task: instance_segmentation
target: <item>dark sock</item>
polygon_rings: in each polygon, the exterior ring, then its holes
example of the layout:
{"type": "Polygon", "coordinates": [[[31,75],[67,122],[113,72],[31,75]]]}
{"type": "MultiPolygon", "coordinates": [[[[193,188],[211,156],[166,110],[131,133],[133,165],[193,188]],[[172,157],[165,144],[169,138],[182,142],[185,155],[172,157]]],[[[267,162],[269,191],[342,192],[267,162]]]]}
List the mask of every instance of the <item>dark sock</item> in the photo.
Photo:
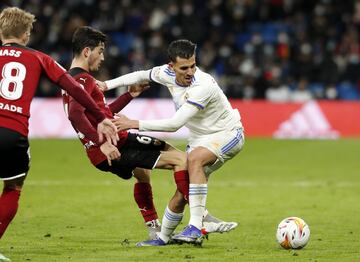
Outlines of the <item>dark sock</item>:
{"type": "Polygon", "coordinates": [[[4,189],[4,190],[0,198],[0,239],[13,219],[17,212],[18,207],[18,203],[20,195],[20,191],[11,189],[4,189]]]}
{"type": "Polygon", "coordinates": [[[152,188],[150,184],[148,183],[136,183],[134,186],[134,197],[137,204],[143,217],[145,222],[151,221],[157,219],[158,217],[153,201],[152,188]]]}
{"type": "Polygon", "coordinates": [[[187,171],[188,170],[183,170],[175,172],[174,171],[174,176],[177,187],[178,190],[183,194],[186,201],[188,201],[189,193],[189,175],[187,171]]]}

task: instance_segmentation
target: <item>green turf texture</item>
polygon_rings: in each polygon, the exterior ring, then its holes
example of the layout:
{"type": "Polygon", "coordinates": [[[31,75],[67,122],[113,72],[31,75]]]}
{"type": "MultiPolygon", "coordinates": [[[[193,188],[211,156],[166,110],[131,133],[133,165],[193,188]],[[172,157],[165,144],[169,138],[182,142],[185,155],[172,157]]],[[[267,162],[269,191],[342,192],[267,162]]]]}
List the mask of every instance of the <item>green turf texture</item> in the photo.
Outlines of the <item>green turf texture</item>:
{"type": "MultiPolygon", "coordinates": [[[[0,251],[14,261],[148,261],[333,261],[360,261],[360,170],[359,166],[360,140],[346,139],[334,141],[247,139],[243,151],[234,159],[228,162],[210,178],[207,203],[208,209],[215,215],[225,220],[240,222],[238,228],[228,234],[213,234],[200,248],[189,245],[135,248],[135,243],[147,238],[147,232],[132,196],[134,180],[124,181],[108,173],[101,173],[91,166],[78,140],[31,140],[32,166],[23,190],[17,215],[0,242],[0,251]],[[308,246],[301,250],[284,250],[275,241],[276,226],[284,217],[297,216],[302,218],[310,225],[311,237],[308,246]]],[[[155,171],[152,175],[154,198],[160,218],[169,198],[175,189],[171,171],[155,171]]],[[[188,223],[189,211],[186,210],[185,218],[178,231],[188,223]]],[[[184,143],[173,142],[183,150],[184,143]]]]}

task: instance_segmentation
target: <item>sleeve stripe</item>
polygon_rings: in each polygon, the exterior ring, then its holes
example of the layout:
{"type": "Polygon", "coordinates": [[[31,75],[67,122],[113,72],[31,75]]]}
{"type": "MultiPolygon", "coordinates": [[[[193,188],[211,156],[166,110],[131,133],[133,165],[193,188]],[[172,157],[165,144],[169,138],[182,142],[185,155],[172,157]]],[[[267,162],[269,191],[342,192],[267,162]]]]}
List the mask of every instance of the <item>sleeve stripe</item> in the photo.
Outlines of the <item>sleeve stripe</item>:
{"type": "Polygon", "coordinates": [[[155,82],[151,75],[152,75],[153,68],[152,70],[151,68],[149,75],[149,77],[150,81],[155,82]]]}
{"type": "Polygon", "coordinates": [[[204,105],[203,107],[202,105],[192,101],[188,100],[187,99],[187,103],[191,104],[201,109],[204,109],[204,105]]]}
{"type": "Polygon", "coordinates": [[[164,71],[167,75],[171,76],[175,76],[175,73],[172,72],[167,69],[164,70],[164,71]]]}

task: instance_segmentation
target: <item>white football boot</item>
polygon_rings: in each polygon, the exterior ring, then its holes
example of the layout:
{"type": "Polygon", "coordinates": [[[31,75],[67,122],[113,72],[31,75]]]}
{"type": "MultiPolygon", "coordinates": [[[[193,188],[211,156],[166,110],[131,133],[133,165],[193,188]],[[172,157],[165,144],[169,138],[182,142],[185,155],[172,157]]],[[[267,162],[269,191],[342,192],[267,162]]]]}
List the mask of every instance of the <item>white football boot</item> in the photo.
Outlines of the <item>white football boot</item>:
{"type": "Polygon", "coordinates": [[[202,235],[206,235],[210,233],[221,233],[228,232],[234,229],[238,226],[238,222],[229,222],[223,221],[213,216],[206,210],[203,216],[203,222],[202,235]]]}
{"type": "Polygon", "coordinates": [[[161,224],[159,220],[158,219],[154,219],[156,220],[149,221],[145,223],[146,228],[148,229],[149,239],[149,240],[153,240],[158,239],[158,235],[160,234],[161,228],[161,224]]]}
{"type": "Polygon", "coordinates": [[[11,262],[11,260],[0,253],[0,262],[11,262]]]}

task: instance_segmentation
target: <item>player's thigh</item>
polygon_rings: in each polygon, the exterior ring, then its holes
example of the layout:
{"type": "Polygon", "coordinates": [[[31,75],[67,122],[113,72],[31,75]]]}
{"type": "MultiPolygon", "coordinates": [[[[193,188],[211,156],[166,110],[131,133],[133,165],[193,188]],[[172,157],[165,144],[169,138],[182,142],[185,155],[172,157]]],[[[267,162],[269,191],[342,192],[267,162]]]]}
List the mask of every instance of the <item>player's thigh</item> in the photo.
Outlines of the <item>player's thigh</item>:
{"type": "Polygon", "coordinates": [[[21,190],[23,186],[26,175],[25,176],[21,176],[13,179],[5,180],[4,181],[4,187],[8,189],[21,190]]]}
{"type": "Polygon", "coordinates": [[[138,167],[146,169],[153,169],[156,165],[159,159],[160,159],[161,151],[164,150],[166,143],[159,139],[148,136],[136,134],[129,133],[128,139],[125,143],[120,149],[121,156],[119,160],[112,161],[118,165],[123,166],[134,167],[132,168],[138,167]]]}
{"type": "Polygon", "coordinates": [[[191,153],[195,149],[199,147],[203,147],[207,149],[213,153],[220,161],[224,162],[232,158],[241,151],[244,143],[244,136],[242,128],[238,128],[240,129],[236,129],[228,131],[224,131],[213,134],[208,135],[201,138],[190,141],[190,142],[187,148],[187,154],[191,153]]]}
{"type": "Polygon", "coordinates": [[[234,130],[221,132],[207,136],[203,138],[192,141],[188,144],[187,150],[188,154],[194,153],[194,149],[201,147],[205,148],[212,152],[216,157],[215,161],[211,162],[204,167],[205,174],[208,175],[218,169],[227,161],[231,159],[235,156],[242,150],[244,143],[244,137],[243,130],[240,128],[234,130]]]}
{"type": "Polygon", "coordinates": [[[170,150],[166,151],[162,151],[159,159],[155,167],[161,169],[174,169],[175,171],[188,169],[187,168],[187,162],[186,153],[178,150],[170,150]]]}
{"type": "Polygon", "coordinates": [[[121,155],[120,159],[112,160],[111,163],[111,167],[106,160],[96,165],[96,168],[102,171],[106,172],[110,172],[116,175],[121,178],[126,179],[130,179],[135,173],[141,177],[136,177],[140,180],[143,180],[145,183],[146,178],[145,177],[146,173],[141,174],[139,171],[133,171],[137,168],[149,169],[153,169],[157,162],[160,157],[160,151],[156,150],[146,151],[134,149],[127,149],[121,151],[121,155]]]}
{"type": "Polygon", "coordinates": [[[204,166],[206,165],[213,164],[217,159],[218,158],[214,151],[209,148],[205,143],[204,146],[198,146],[188,153],[188,162],[189,168],[194,165],[204,166]]]}
{"type": "Polygon", "coordinates": [[[149,136],[131,133],[129,133],[128,138],[126,142],[120,149],[121,157],[119,161],[121,164],[148,169],[158,168],[163,169],[169,169],[182,170],[186,169],[186,154],[179,150],[162,140],[149,136]]]}
{"type": "Polygon", "coordinates": [[[107,160],[104,161],[96,165],[96,168],[104,172],[109,172],[116,175],[121,178],[126,180],[131,178],[133,175],[133,173],[134,167],[127,166],[125,165],[121,165],[117,162],[113,160],[111,166],[109,165],[107,160]]]}
{"type": "Polygon", "coordinates": [[[145,135],[143,135],[135,133],[129,133],[127,139],[125,143],[121,148],[122,149],[129,149],[146,150],[157,150],[161,151],[166,149],[167,145],[166,142],[160,139],[153,137],[145,135]]]}
{"type": "Polygon", "coordinates": [[[12,130],[5,128],[0,128],[0,156],[0,169],[1,167],[0,178],[2,180],[11,180],[20,177],[24,177],[28,171],[30,162],[29,147],[29,143],[27,138],[16,132],[12,130]]]}

